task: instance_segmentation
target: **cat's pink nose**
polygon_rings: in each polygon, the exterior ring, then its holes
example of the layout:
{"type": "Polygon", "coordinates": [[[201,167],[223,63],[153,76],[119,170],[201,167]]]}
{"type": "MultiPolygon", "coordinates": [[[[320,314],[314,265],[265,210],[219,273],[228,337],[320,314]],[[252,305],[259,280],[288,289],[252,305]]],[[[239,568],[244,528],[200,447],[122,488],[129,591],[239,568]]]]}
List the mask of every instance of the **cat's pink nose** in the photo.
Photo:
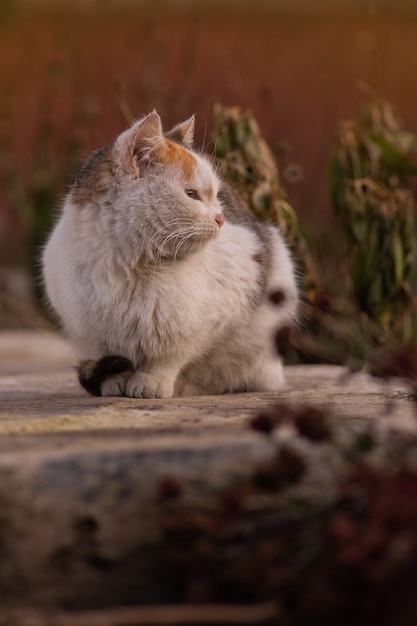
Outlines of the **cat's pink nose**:
{"type": "Polygon", "coordinates": [[[217,214],[216,214],[214,218],[220,229],[222,227],[225,221],[225,218],[223,214],[219,213],[217,214]]]}

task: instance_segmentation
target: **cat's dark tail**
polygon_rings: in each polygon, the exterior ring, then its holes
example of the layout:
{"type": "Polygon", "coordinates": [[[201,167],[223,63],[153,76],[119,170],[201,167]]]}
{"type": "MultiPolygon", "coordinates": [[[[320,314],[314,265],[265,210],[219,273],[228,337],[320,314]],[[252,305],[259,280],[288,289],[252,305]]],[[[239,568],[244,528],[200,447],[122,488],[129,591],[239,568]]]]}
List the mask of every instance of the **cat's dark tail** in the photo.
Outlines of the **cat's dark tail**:
{"type": "Polygon", "coordinates": [[[118,356],[105,356],[97,361],[91,360],[83,360],[79,362],[76,368],[78,379],[81,385],[86,391],[95,396],[102,396],[101,387],[103,382],[107,379],[115,375],[127,372],[133,372],[134,370],[132,362],[126,358],[118,356]]]}

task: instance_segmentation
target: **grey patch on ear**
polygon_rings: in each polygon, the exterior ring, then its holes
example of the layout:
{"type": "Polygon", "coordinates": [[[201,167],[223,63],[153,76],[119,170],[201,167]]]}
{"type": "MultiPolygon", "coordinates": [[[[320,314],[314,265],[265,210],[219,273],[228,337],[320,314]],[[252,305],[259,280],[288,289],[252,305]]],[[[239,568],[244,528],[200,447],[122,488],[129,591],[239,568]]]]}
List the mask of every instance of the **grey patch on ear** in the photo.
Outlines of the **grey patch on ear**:
{"type": "Polygon", "coordinates": [[[165,137],[168,139],[185,146],[186,147],[191,148],[193,144],[194,137],[195,123],[195,117],[193,114],[189,119],[173,127],[169,132],[165,133],[165,137]]]}
{"type": "Polygon", "coordinates": [[[106,356],[97,361],[91,360],[84,360],[80,361],[76,368],[79,382],[86,391],[92,395],[97,396],[101,396],[101,383],[112,376],[126,372],[133,372],[134,370],[132,362],[126,358],[118,356],[106,356]]]}

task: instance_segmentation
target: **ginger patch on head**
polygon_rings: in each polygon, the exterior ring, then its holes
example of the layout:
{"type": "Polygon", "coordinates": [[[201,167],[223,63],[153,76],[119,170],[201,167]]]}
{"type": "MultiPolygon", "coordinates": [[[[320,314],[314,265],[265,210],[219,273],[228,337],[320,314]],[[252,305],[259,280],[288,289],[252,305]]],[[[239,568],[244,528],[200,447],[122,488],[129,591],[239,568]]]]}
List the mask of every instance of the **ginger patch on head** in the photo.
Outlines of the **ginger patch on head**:
{"type": "Polygon", "coordinates": [[[158,149],[156,155],[156,159],[162,163],[176,165],[183,172],[185,179],[191,179],[193,176],[197,167],[197,161],[194,155],[184,148],[173,141],[169,140],[165,140],[158,149]]]}
{"type": "Polygon", "coordinates": [[[74,182],[72,190],[72,201],[81,207],[89,203],[94,202],[98,197],[107,193],[113,179],[115,166],[113,158],[112,148],[112,144],[108,144],[92,153],[84,163],[74,182]]]}

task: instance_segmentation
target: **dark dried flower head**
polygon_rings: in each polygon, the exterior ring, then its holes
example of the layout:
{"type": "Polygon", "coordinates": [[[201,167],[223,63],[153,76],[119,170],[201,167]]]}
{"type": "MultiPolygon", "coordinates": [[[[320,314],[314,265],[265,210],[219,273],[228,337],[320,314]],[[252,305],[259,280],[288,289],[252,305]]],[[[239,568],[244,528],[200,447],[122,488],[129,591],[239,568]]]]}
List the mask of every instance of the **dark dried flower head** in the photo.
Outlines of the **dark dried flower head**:
{"type": "Polygon", "coordinates": [[[256,431],[269,435],[277,425],[277,421],[275,417],[270,413],[261,413],[253,418],[250,422],[250,428],[256,431]]]}
{"type": "Polygon", "coordinates": [[[279,451],[274,459],[270,463],[257,467],[253,476],[255,485],[261,490],[270,491],[278,491],[290,485],[298,482],[306,470],[306,465],[300,454],[290,447],[282,447],[279,451]]]}
{"type": "Polygon", "coordinates": [[[180,483],[175,477],[171,476],[167,476],[159,480],[157,487],[158,495],[161,500],[165,500],[175,498],[179,496],[182,490],[182,487],[180,483]]]}
{"type": "Polygon", "coordinates": [[[281,482],[278,477],[274,467],[271,465],[260,465],[255,468],[253,475],[253,482],[256,488],[262,491],[268,491],[273,492],[279,490],[282,486],[281,482]]]}
{"type": "Polygon", "coordinates": [[[219,500],[219,506],[220,512],[223,516],[228,517],[234,517],[242,511],[242,506],[244,495],[244,490],[241,488],[230,488],[222,494],[219,500]]]}
{"type": "Polygon", "coordinates": [[[293,418],[295,426],[300,435],[312,441],[316,441],[317,442],[331,439],[331,430],[328,415],[321,409],[314,407],[305,407],[296,412],[293,418]]]}
{"type": "Polygon", "coordinates": [[[282,480],[286,483],[289,484],[297,483],[306,471],[306,463],[297,451],[290,447],[282,447],[279,453],[277,467],[282,480]]]}
{"type": "Polygon", "coordinates": [[[251,420],[249,424],[250,428],[256,431],[269,435],[274,429],[285,421],[291,420],[292,413],[291,409],[286,403],[278,403],[269,409],[260,413],[251,420]]]}
{"type": "Polygon", "coordinates": [[[361,454],[365,454],[372,451],[375,447],[376,443],[374,435],[371,432],[367,431],[366,432],[360,433],[355,439],[353,443],[353,447],[354,451],[361,454]]]}

